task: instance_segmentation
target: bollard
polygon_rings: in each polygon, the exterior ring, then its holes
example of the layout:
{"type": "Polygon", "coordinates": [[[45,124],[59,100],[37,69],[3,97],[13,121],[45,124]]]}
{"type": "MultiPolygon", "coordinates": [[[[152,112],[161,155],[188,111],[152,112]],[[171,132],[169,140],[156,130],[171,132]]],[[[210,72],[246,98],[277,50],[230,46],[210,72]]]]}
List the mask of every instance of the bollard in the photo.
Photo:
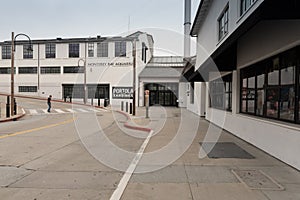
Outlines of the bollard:
{"type": "Polygon", "coordinates": [[[146,118],[149,118],[149,90],[145,90],[145,99],[146,113],[146,118]]]}
{"type": "Polygon", "coordinates": [[[125,110],[124,109],[124,102],[122,100],[121,105],[121,111],[125,110]]]}
{"type": "Polygon", "coordinates": [[[98,106],[100,106],[100,99],[98,97],[98,106]]]}
{"type": "Polygon", "coordinates": [[[6,117],[9,118],[10,116],[10,96],[7,96],[7,100],[6,109],[6,117]]]}
{"type": "Polygon", "coordinates": [[[91,98],[91,104],[93,107],[93,98],[91,98]]]}
{"type": "Polygon", "coordinates": [[[17,115],[17,105],[15,97],[14,100],[14,115],[17,115]]]}
{"type": "Polygon", "coordinates": [[[128,113],[132,114],[133,109],[133,105],[134,104],[130,103],[130,112],[128,113]]]}
{"type": "Polygon", "coordinates": [[[128,112],[128,102],[126,102],[126,112],[128,112]]]}
{"type": "Polygon", "coordinates": [[[72,97],[70,97],[70,104],[72,101],[72,97]]]}

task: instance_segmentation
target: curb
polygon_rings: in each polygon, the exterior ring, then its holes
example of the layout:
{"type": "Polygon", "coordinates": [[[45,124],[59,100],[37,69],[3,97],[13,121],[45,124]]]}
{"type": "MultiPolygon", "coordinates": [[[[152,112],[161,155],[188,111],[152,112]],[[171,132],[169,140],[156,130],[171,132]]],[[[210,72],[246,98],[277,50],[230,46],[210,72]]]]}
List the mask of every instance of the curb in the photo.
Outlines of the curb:
{"type": "Polygon", "coordinates": [[[22,107],[22,111],[23,113],[19,115],[17,115],[13,117],[8,118],[0,120],[0,123],[12,121],[15,121],[25,116],[26,114],[23,108],[22,107]]]}
{"type": "Polygon", "coordinates": [[[131,129],[136,130],[147,132],[149,132],[149,134],[152,130],[153,129],[139,126],[134,126],[129,124],[128,121],[132,120],[131,119],[130,115],[129,115],[126,113],[118,110],[115,112],[117,112],[123,115],[127,118],[127,122],[124,123],[124,127],[131,129]]]}
{"type": "MultiPolygon", "coordinates": [[[[85,106],[99,108],[107,110],[109,110],[102,106],[87,105],[82,103],[72,102],[66,102],[62,100],[54,99],[50,100],[53,102],[63,103],[70,104],[72,104],[85,106]]],[[[48,98],[39,97],[29,96],[15,95],[15,97],[23,98],[32,99],[41,100],[46,101],[47,99],[48,98]]],[[[8,94],[0,93],[1,96],[6,96],[10,94],[8,94]]]]}

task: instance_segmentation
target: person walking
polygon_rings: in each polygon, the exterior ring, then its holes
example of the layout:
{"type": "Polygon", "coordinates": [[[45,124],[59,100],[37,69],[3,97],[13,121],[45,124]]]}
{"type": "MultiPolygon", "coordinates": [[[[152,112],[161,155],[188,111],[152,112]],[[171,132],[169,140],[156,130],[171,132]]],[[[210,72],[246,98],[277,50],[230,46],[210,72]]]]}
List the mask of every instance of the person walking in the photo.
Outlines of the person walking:
{"type": "Polygon", "coordinates": [[[51,106],[51,101],[52,95],[49,95],[47,102],[48,106],[48,110],[47,110],[50,114],[51,106]]]}

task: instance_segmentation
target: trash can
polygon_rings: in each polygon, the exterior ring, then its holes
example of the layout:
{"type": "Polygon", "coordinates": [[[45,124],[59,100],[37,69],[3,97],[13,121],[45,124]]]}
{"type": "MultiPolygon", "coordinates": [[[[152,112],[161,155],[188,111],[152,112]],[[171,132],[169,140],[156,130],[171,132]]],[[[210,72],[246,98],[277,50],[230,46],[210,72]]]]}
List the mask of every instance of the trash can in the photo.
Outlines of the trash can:
{"type": "Polygon", "coordinates": [[[104,101],[104,107],[107,107],[109,104],[109,99],[105,98],[104,101]]]}

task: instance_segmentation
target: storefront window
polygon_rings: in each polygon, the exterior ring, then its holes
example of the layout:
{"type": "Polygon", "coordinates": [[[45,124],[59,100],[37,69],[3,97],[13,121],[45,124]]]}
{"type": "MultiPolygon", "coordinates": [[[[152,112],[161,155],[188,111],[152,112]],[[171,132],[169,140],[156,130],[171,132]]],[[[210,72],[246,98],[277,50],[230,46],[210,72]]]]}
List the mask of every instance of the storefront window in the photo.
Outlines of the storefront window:
{"type": "Polygon", "coordinates": [[[283,68],[281,71],[281,83],[280,110],[280,117],[281,119],[290,120],[294,120],[295,99],[295,89],[294,91],[295,85],[295,68],[296,67],[292,66],[291,67],[283,68]]]}
{"type": "Polygon", "coordinates": [[[299,122],[300,110],[300,68],[299,70],[300,62],[300,47],[296,47],[273,58],[265,60],[254,65],[241,70],[241,107],[240,109],[242,113],[247,113],[269,118],[300,123],[299,122]],[[298,80],[299,84],[295,82],[298,80]],[[298,104],[294,103],[298,101],[298,104]]]}
{"type": "Polygon", "coordinates": [[[221,78],[214,80],[210,82],[210,93],[211,103],[211,107],[223,110],[230,111],[232,110],[232,73],[221,78]]]}

